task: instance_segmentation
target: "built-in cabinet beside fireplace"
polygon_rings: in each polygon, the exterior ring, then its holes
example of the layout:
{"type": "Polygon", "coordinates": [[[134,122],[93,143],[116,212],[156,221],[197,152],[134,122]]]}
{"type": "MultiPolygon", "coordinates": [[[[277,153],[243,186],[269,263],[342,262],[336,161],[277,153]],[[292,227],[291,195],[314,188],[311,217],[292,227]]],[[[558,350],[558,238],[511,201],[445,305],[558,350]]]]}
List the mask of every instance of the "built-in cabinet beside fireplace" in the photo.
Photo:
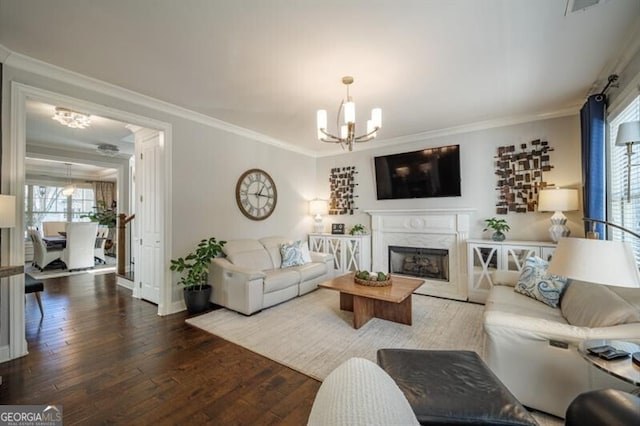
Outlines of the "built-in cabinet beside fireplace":
{"type": "Polygon", "coordinates": [[[474,302],[485,303],[489,291],[493,285],[493,273],[498,270],[520,271],[524,265],[524,261],[527,257],[536,256],[550,260],[557,244],[551,242],[529,241],[510,241],[496,242],[491,240],[475,239],[469,239],[467,243],[468,275],[468,290],[469,300],[474,302]]]}
{"type": "Polygon", "coordinates": [[[328,253],[334,255],[334,267],[337,272],[344,273],[360,270],[371,270],[371,235],[343,235],[319,233],[313,233],[309,235],[309,242],[310,250],[315,252],[328,253]]]}

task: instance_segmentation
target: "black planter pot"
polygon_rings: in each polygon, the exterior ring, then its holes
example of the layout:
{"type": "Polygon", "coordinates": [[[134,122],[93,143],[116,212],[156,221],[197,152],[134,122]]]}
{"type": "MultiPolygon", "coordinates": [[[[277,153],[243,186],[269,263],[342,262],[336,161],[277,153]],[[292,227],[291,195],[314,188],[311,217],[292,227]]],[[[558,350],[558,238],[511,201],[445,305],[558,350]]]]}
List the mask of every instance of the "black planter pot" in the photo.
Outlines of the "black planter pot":
{"type": "Polygon", "coordinates": [[[212,289],[211,285],[204,285],[201,287],[184,288],[183,293],[186,306],[189,314],[194,314],[203,312],[207,309],[209,305],[209,301],[212,289]]]}

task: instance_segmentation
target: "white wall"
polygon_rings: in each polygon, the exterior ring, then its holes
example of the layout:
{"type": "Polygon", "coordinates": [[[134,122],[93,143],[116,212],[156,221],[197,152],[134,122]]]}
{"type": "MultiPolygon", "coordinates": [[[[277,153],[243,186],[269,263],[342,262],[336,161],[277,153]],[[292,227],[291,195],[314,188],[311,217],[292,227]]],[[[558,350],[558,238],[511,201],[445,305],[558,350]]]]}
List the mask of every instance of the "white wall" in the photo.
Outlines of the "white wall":
{"type": "MultiPolygon", "coordinates": [[[[198,240],[212,236],[223,240],[246,237],[260,237],[272,235],[283,235],[293,238],[306,238],[306,234],[312,227],[312,218],[308,216],[308,200],[313,198],[315,182],[315,158],[289,151],[176,116],[169,113],[33,73],[4,64],[3,85],[3,140],[9,142],[11,82],[15,81],[53,92],[164,122],[172,125],[172,228],[172,240],[171,257],[183,256],[194,247],[198,240]],[[252,221],[243,216],[237,207],[234,194],[236,182],[240,175],[249,168],[262,168],[272,176],[277,186],[278,202],[274,213],[266,220],[259,222],[252,221]]],[[[183,297],[178,286],[172,288],[172,302],[179,301],[183,297]]],[[[4,176],[3,187],[7,188],[13,176],[4,176]]]]}
{"type": "MultiPolygon", "coordinates": [[[[474,238],[489,238],[489,233],[482,233],[484,219],[496,216],[495,205],[497,198],[494,157],[499,146],[524,143],[538,138],[546,139],[555,150],[551,154],[551,164],[555,166],[552,171],[543,173],[544,181],[564,187],[581,188],[580,129],[578,114],[571,116],[484,130],[392,146],[386,146],[375,141],[356,146],[353,152],[317,159],[317,198],[329,198],[329,176],[330,168],[355,165],[359,172],[356,178],[359,214],[335,216],[329,216],[325,221],[326,229],[330,229],[330,222],[350,225],[361,223],[370,226],[369,215],[365,214],[365,210],[398,209],[475,208],[470,236],[474,238]],[[462,188],[462,197],[397,200],[376,200],[373,156],[412,151],[426,148],[460,144],[462,188]]],[[[535,213],[510,213],[504,216],[513,229],[507,235],[508,239],[538,240],[549,241],[548,231],[550,213],[535,213]]],[[[581,212],[566,212],[573,235],[583,235],[581,217],[581,212]]]]}

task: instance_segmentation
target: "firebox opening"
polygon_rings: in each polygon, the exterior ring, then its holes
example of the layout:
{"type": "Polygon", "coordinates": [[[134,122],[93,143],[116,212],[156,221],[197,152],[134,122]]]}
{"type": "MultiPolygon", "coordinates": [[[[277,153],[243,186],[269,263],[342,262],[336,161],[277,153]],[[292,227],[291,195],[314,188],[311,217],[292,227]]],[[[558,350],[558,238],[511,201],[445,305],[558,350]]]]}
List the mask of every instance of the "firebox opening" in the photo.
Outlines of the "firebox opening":
{"type": "Polygon", "coordinates": [[[389,269],[390,273],[405,275],[416,277],[449,282],[449,252],[445,249],[419,248],[396,246],[388,246],[389,257],[389,269]]]}

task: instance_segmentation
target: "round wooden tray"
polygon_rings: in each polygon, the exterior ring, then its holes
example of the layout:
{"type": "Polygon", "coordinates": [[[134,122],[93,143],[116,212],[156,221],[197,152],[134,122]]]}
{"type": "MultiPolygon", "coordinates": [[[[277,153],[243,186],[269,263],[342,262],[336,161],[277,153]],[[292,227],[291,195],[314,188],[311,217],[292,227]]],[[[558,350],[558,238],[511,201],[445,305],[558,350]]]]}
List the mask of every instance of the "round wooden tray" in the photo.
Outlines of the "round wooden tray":
{"type": "Polygon", "coordinates": [[[385,281],[373,281],[365,280],[355,277],[354,278],[354,282],[357,284],[365,286],[378,287],[383,287],[392,285],[392,281],[389,277],[389,279],[385,281]]]}

